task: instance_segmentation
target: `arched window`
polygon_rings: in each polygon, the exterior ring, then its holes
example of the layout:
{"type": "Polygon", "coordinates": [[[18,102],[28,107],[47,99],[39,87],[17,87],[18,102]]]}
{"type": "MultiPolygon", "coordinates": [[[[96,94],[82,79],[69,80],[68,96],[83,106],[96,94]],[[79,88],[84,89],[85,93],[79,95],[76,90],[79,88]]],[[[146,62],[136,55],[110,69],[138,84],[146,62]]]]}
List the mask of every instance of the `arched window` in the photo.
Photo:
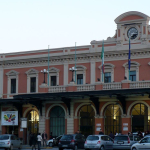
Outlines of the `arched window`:
{"type": "MultiPolygon", "coordinates": [[[[132,61],[131,60],[130,67],[130,80],[133,81],[139,81],[139,68],[140,64],[138,62],[132,61]]],[[[128,81],[129,79],[129,73],[128,66],[128,62],[126,62],[123,66],[125,69],[125,75],[127,79],[128,81]]]]}
{"type": "Polygon", "coordinates": [[[58,106],[55,106],[50,112],[50,134],[52,131],[52,136],[58,136],[64,134],[65,134],[65,113],[62,107],[58,106]]]}
{"type": "Polygon", "coordinates": [[[133,107],[131,112],[132,118],[131,117],[132,121],[131,119],[132,125],[131,123],[132,132],[141,131],[143,132],[146,131],[150,130],[150,111],[149,111],[147,106],[143,104],[139,103],[141,104],[137,104],[133,107]]]}
{"type": "Polygon", "coordinates": [[[121,111],[118,105],[111,104],[113,105],[108,105],[105,110],[104,116],[105,120],[105,134],[109,135],[111,131],[115,134],[117,131],[117,133],[121,133],[121,111]]]}
{"type": "Polygon", "coordinates": [[[94,129],[95,125],[95,117],[94,119],[95,114],[94,109],[90,106],[92,105],[85,105],[87,106],[83,106],[80,110],[80,114],[79,112],[80,116],[80,120],[79,124],[80,130],[83,135],[87,136],[91,134],[94,134],[95,132],[95,127],[94,129]]]}
{"type": "Polygon", "coordinates": [[[28,123],[27,128],[28,126],[28,132],[30,133],[31,132],[37,134],[38,134],[39,128],[39,115],[37,111],[34,110],[30,111],[30,112],[27,117],[28,122],[26,123],[28,123]]]}

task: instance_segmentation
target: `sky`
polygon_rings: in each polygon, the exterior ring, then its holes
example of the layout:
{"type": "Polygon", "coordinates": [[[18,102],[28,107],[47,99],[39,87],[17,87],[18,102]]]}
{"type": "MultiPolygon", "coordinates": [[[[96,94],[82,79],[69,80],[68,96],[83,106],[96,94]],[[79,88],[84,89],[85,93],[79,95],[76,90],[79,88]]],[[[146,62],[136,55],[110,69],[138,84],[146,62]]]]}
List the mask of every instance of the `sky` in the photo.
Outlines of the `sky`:
{"type": "Polygon", "coordinates": [[[115,35],[116,25],[114,21],[117,17],[123,13],[130,11],[138,11],[150,16],[150,0],[87,0],[0,0],[0,53],[6,53],[19,52],[33,50],[47,49],[50,44],[50,49],[74,46],[76,41],[76,46],[89,45],[92,40],[105,40],[109,37],[113,37],[115,35]]]}

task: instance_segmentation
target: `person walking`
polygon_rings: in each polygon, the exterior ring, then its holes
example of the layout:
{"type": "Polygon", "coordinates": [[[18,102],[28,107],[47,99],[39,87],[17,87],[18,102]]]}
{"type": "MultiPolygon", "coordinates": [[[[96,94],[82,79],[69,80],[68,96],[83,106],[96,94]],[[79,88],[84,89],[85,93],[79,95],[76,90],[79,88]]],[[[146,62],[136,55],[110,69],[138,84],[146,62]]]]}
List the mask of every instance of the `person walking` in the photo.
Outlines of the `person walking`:
{"type": "Polygon", "coordinates": [[[32,135],[33,137],[32,131],[29,135],[29,142],[30,148],[32,145],[32,135]]]}
{"type": "Polygon", "coordinates": [[[38,149],[39,150],[40,150],[41,146],[41,144],[42,138],[40,133],[38,133],[37,137],[38,149]]]}
{"type": "Polygon", "coordinates": [[[44,130],[42,136],[43,144],[43,148],[44,146],[44,142],[46,147],[47,143],[47,135],[44,130]]]}
{"type": "Polygon", "coordinates": [[[36,146],[37,140],[35,133],[34,132],[31,138],[32,148],[32,150],[33,150],[33,148],[36,150],[36,146]]]}
{"type": "Polygon", "coordinates": [[[103,134],[102,129],[100,129],[99,135],[104,135],[104,132],[103,134]]]}
{"type": "Polygon", "coordinates": [[[112,130],[109,135],[113,140],[114,138],[114,133],[113,135],[112,130]]]}

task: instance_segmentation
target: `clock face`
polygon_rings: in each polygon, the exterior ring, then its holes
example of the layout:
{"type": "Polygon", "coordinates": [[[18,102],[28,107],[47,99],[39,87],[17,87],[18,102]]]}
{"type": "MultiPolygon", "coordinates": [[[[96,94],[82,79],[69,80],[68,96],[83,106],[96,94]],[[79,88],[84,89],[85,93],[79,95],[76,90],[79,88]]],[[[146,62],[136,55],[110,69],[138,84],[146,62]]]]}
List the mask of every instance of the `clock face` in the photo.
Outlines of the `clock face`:
{"type": "Polygon", "coordinates": [[[128,36],[128,38],[133,39],[135,39],[138,35],[138,30],[136,28],[132,27],[128,30],[127,34],[128,36]]]}

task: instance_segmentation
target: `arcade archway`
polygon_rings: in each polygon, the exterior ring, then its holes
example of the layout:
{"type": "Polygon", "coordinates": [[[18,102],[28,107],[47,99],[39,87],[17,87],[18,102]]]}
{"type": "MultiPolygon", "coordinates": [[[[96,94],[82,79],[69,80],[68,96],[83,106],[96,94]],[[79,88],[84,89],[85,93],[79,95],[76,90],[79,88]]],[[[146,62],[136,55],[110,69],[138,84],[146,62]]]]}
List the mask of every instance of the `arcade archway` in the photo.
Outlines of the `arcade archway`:
{"type": "Polygon", "coordinates": [[[104,126],[105,134],[108,135],[109,135],[112,130],[113,133],[118,132],[116,133],[121,133],[121,111],[119,107],[119,105],[111,104],[112,105],[108,105],[105,110],[104,116],[105,128],[104,126]]]}
{"type": "Polygon", "coordinates": [[[92,109],[91,105],[86,105],[82,107],[81,108],[79,112],[80,119],[79,120],[79,127],[80,131],[84,136],[85,134],[85,137],[91,134],[94,134],[95,132],[95,120],[94,115],[95,117],[95,112],[93,108],[92,109]]]}

